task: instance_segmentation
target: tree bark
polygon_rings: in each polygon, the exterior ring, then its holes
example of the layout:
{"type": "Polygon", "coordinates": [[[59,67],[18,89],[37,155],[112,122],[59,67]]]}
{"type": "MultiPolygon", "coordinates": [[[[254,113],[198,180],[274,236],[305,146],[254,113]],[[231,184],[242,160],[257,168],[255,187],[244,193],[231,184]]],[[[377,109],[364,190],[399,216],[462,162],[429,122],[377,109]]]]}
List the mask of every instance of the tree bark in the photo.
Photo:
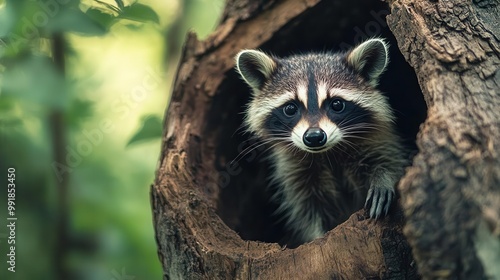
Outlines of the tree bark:
{"type": "Polygon", "coordinates": [[[420,275],[427,279],[444,278],[478,279],[500,275],[497,267],[500,260],[500,227],[500,127],[500,97],[498,1],[391,1],[387,4],[375,1],[283,0],[279,1],[229,0],[217,30],[202,42],[192,32],[188,35],[178,70],[171,101],[165,115],[165,127],[156,179],[151,189],[151,199],[158,252],[166,279],[418,279],[420,275]],[[233,70],[235,54],[242,49],[260,48],[281,55],[297,52],[354,45],[360,37],[385,36],[393,43],[391,65],[382,86],[399,114],[398,129],[414,146],[416,132],[417,154],[398,187],[402,211],[394,206],[388,218],[376,222],[365,218],[364,210],[357,211],[345,222],[318,239],[293,249],[282,247],[275,242],[280,229],[269,218],[273,206],[266,203],[265,179],[268,169],[264,160],[265,149],[255,151],[233,164],[228,163],[249,146],[248,136],[235,133],[242,122],[240,113],[249,97],[249,91],[233,70]]]}
{"type": "Polygon", "coordinates": [[[500,58],[499,1],[408,1],[404,0],[391,3],[392,12],[388,19],[389,26],[398,40],[398,44],[407,61],[415,68],[428,108],[428,117],[421,129],[417,141],[420,151],[399,187],[406,220],[405,233],[410,243],[421,274],[426,278],[484,279],[487,275],[500,280],[500,110],[500,58]]]}

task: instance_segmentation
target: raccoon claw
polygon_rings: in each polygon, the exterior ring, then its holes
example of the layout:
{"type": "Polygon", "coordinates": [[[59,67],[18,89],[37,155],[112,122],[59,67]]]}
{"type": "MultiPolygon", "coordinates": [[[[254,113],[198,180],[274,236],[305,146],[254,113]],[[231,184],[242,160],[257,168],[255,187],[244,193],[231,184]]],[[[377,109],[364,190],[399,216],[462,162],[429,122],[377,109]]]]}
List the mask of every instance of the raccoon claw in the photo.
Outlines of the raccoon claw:
{"type": "Polygon", "coordinates": [[[370,188],[368,191],[367,198],[365,204],[365,208],[369,208],[369,215],[373,220],[373,218],[378,219],[381,215],[386,216],[389,210],[391,204],[394,197],[394,191],[390,189],[380,188],[370,188]]]}

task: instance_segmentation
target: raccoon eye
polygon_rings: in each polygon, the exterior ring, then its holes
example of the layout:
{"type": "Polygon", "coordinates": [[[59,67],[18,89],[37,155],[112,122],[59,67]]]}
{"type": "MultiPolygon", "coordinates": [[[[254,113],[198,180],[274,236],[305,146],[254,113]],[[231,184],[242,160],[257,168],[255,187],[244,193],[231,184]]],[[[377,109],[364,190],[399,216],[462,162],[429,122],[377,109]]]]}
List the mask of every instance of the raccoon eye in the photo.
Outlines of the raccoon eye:
{"type": "Polygon", "coordinates": [[[283,109],[284,114],[289,117],[291,117],[296,114],[298,110],[297,106],[293,103],[288,103],[283,109]]]}
{"type": "Polygon", "coordinates": [[[331,104],[331,109],[337,113],[341,113],[345,108],[345,104],[343,100],[339,99],[334,99],[331,104]]]}

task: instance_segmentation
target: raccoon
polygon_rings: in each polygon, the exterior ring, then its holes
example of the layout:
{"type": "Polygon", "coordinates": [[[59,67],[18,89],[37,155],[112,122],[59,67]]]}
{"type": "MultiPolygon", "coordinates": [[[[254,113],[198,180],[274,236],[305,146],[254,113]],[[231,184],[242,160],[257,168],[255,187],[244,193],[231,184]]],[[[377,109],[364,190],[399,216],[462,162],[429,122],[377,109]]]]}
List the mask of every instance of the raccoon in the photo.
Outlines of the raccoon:
{"type": "Polygon", "coordinates": [[[288,234],[287,244],[294,246],[313,240],[347,219],[351,214],[364,206],[368,209],[370,218],[376,219],[387,214],[395,195],[395,185],[402,175],[405,163],[403,149],[394,127],[395,118],[387,99],[377,88],[379,78],[388,65],[388,45],[383,39],[372,38],[346,52],[330,53],[312,53],[295,55],[285,58],[280,58],[255,50],[242,50],[236,57],[236,70],[252,90],[252,98],[247,108],[244,121],[247,130],[268,145],[273,169],[271,183],[277,187],[274,198],[279,205],[277,212],[284,221],[288,234]]]}

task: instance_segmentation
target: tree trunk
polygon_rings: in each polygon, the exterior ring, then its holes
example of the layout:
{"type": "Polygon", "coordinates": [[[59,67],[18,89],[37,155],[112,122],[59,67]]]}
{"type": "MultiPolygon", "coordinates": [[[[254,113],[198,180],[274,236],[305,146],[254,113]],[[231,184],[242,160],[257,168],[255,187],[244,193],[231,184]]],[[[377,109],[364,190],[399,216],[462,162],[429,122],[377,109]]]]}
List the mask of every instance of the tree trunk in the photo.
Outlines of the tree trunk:
{"type": "Polygon", "coordinates": [[[164,279],[392,279],[444,278],[481,279],[490,276],[500,278],[500,128],[499,17],[498,1],[392,1],[388,4],[372,1],[283,0],[279,1],[229,0],[217,30],[203,42],[192,33],[188,35],[179,67],[169,108],[166,112],[162,149],[155,182],[151,189],[151,197],[158,252],[164,271],[164,279]],[[392,43],[390,67],[380,84],[397,113],[399,130],[416,156],[398,186],[400,207],[393,207],[388,218],[376,222],[366,218],[364,210],[357,211],[345,222],[318,239],[293,249],[277,245],[283,229],[271,218],[274,207],[265,188],[268,166],[265,148],[246,153],[252,143],[246,135],[237,132],[242,122],[241,112],[249,98],[249,90],[234,72],[234,56],[239,50],[257,48],[282,56],[292,53],[314,50],[344,49],[372,36],[382,36],[392,43]]]}
{"type": "Polygon", "coordinates": [[[500,16],[499,1],[404,1],[393,2],[388,22],[406,59],[416,71],[428,108],[428,117],[420,130],[418,139],[419,153],[399,185],[406,220],[405,235],[410,243],[421,274],[427,278],[483,279],[487,275],[500,279],[500,82],[500,16]]]}

